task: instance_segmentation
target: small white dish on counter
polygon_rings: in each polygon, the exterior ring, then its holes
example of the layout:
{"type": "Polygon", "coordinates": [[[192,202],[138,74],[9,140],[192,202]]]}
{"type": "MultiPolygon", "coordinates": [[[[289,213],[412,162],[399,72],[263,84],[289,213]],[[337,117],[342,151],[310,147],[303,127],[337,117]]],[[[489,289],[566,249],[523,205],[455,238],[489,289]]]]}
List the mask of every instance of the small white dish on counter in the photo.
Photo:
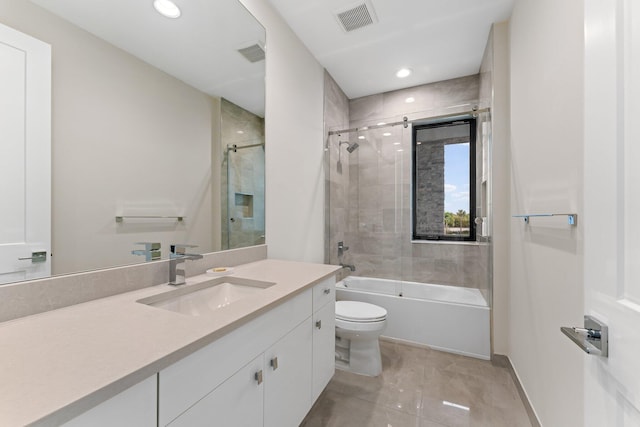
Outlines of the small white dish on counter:
{"type": "Polygon", "coordinates": [[[234,273],[234,268],[230,267],[216,267],[206,271],[206,274],[212,276],[217,277],[229,275],[234,273]]]}

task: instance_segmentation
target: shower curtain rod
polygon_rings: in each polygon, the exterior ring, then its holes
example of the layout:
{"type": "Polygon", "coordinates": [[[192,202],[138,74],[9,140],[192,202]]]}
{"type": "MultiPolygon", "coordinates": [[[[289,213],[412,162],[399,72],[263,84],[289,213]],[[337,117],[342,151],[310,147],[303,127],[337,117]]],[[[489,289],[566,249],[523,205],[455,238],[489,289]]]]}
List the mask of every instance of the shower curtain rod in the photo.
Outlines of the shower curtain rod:
{"type": "Polygon", "coordinates": [[[404,116],[402,121],[377,125],[367,126],[334,131],[329,131],[328,135],[333,135],[337,134],[369,130],[400,125],[404,125],[406,129],[409,123],[436,120],[461,116],[478,114],[491,111],[489,107],[479,109],[475,109],[468,111],[464,111],[460,112],[422,118],[409,121],[407,116],[404,116]]]}

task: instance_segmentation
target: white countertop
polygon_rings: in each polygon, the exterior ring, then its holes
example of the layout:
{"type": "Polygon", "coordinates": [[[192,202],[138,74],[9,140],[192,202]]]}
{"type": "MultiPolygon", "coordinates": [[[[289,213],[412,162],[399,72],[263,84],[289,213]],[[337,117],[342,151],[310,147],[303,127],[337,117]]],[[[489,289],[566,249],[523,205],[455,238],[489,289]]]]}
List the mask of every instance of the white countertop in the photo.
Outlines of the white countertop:
{"type": "MultiPolygon", "coordinates": [[[[177,289],[167,284],[150,287],[31,316],[0,323],[0,426],[47,425],[60,424],[80,414],[150,376],[327,277],[339,270],[337,266],[274,260],[264,260],[235,267],[233,276],[277,283],[259,294],[235,302],[208,315],[191,316],[160,309],[136,302],[138,299],[177,289]]],[[[186,286],[213,278],[202,274],[188,279],[186,286]]]]}

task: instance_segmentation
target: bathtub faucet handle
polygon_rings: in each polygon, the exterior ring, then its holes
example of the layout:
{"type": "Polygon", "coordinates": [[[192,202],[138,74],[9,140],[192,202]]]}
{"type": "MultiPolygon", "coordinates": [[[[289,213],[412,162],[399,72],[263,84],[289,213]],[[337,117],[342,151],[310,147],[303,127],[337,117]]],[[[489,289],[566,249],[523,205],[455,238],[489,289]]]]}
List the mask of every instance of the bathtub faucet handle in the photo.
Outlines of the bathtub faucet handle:
{"type": "Polygon", "coordinates": [[[339,241],[341,242],[338,242],[338,255],[339,257],[343,255],[344,251],[348,250],[350,248],[347,246],[345,246],[343,241],[339,241]]]}

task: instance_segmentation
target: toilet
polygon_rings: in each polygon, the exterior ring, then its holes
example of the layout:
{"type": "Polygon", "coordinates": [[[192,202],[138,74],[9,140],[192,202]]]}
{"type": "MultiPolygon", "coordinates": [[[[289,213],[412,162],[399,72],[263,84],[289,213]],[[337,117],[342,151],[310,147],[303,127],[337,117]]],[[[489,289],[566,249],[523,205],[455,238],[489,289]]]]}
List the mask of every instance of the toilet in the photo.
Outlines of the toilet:
{"type": "Polygon", "coordinates": [[[337,301],[335,306],[336,316],[336,368],[363,375],[372,376],[378,376],[382,371],[381,355],[378,338],[385,328],[387,312],[384,308],[368,303],[356,301],[337,301]]]}

